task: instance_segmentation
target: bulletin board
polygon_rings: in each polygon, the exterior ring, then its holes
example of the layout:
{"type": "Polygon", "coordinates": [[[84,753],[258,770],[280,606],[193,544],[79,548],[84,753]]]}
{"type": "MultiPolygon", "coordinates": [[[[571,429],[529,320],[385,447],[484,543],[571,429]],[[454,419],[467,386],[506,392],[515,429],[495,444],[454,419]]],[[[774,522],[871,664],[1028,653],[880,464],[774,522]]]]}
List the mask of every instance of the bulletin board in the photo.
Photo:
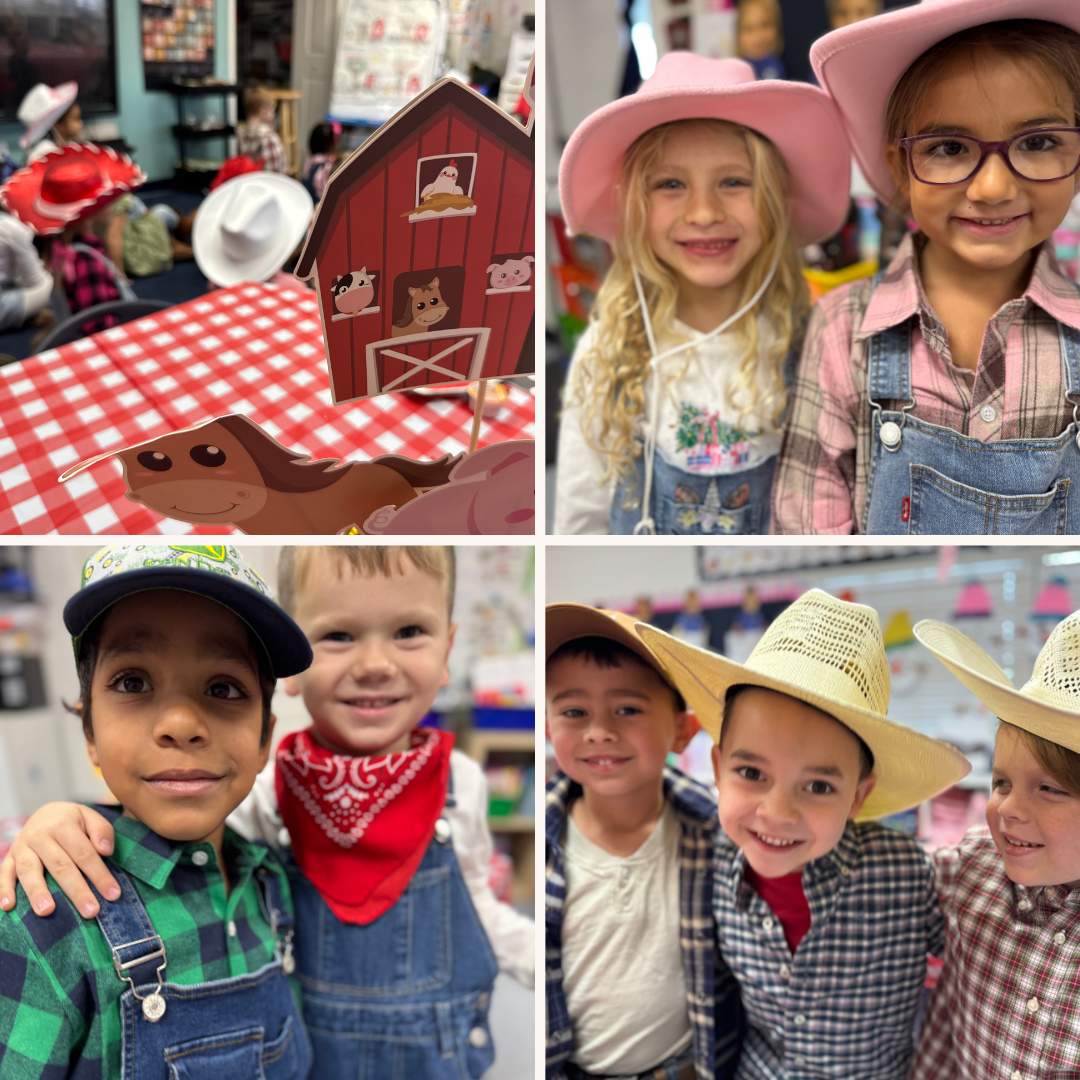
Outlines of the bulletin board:
{"type": "Polygon", "coordinates": [[[176,0],[172,3],[161,0],[142,0],[140,5],[142,48],[146,89],[166,89],[179,80],[197,79],[214,75],[215,17],[215,0],[176,0]]]}

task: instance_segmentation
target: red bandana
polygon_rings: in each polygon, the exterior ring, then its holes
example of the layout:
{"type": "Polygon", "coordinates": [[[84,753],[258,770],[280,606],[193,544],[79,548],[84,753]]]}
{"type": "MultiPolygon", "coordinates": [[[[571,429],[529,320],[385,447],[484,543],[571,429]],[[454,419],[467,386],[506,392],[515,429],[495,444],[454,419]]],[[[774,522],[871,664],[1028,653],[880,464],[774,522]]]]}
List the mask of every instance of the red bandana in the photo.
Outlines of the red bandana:
{"type": "Polygon", "coordinates": [[[420,728],[411,733],[411,750],[374,757],[338,755],[317,744],[310,729],[285,736],[276,754],[276,787],[280,813],[292,839],[292,856],[337,917],[346,923],[367,925],[397,903],[414,874],[434,834],[435,823],[444,809],[454,735],[433,728],[420,728]]]}

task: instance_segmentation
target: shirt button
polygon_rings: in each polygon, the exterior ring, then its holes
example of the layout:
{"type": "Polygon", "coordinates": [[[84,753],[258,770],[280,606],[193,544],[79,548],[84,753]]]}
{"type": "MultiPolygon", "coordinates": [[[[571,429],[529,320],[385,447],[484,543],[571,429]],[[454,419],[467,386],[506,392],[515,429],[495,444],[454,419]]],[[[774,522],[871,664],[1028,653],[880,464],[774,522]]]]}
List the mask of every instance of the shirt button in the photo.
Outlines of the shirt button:
{"type": "Polygon", "coordinates": [[[489,1038],[487,1031],[483,1028],[478,1026],[471,1029],[468,1034],[468,1040],[471,1045],[476,1048],[481,1048],[487,1045],[489,1038]]]}
{"type": "Polygon", "coordinates": [[[1025,912],[1032,910],[1032,903],[1029,899],[1025,898],[1019,901],[1017,906],[1020,911],[1025,912]]]}
{"type": "Polygon", "coordinates": [[[772,917],[766,916],[762,921],[762,928],[766,931],[771,931],[774,925],[774,921],[772,917]]]}
{"type": "Polygon", "coordinates": [[[1034,1013],[1038,1011],[1039,1007],[1039,1002],[1037,997],[1033,997],[1026,1002],[1026,1008],[1029,1013],[1034,1013]]]}
{"type": "Polygon", "coordinates": [[[802,1014],[796,1014],[793,1018],[795,1024],[800,1026],[806,1023],[806,1017],[802,1014]]]}
{"type": "Polygon", "coordinates": [[[291,847],[291,836],[288,829],[283,827],[279,830],[277,838],[280,847],[291,847]]]}
{"type": "Polygon", "coordinates": [[[1022,1073],[1018,1070],[1014,1070],[1010,1075],[1010,1080],[1023,1080],[1022,1073]]]}
{"type": "Polygon", "coordinates": [[[1053,940],[1056,944],[1060,945],[1064,944],[1066,939],[1064,933],[1059,931],[1053,935],[1053,940]]]}
{"type": "Polygon", "coordinates": [[[800,1055],[795,1055],[792,1059],[793,1064],[797,1066],[803,1066],[807,1063],[804,1057],[800,1055]]]}
{"type": "Polygon", "coordinates": [[[227,928],[228,936],[235,938],[237,935],[237,930],[235,921],[229,920],[227,924],[227,928]]]}
{"type": "Polygon", "coordinates": [[[841,866],[840,871],[841,875],[846,878],[850,876],[851,872],[847,866],[841,866]]]}
{"type": "Polygon", "coordinates": [[[439,818],[435,824],[435,837],[439,843],[445,844],[449,841],[451,834],[451,827],[449,822],[444,818],[439,818]]]}
{"type": "Polygon", "coordinates": [[[192,853],[192,860],[193,864],[199,867],[205,866],[209,862],[209,857],[205,851],[199,850],[192,853]]]}
{"type": "Polygon", "coordinates": [[[779,974],[782,979],[790,979],[790,969],[788,965],[782,965],[779,970],[779,974]]]}
{"type": "Polygon", "coordinates": [[[996,411],[991,405],[984,405],[980,411],[980,415],[983,420],[988,423],[992,422],[996,417],[996,411]]]}
{"type": "Polygon", "coordinates": [[[902,435],[899,425],[892,421],[888,421],[881,426],[880,433],[880,439],[885,446],[890,448],[895,447],[900,443],[902,435]]]}

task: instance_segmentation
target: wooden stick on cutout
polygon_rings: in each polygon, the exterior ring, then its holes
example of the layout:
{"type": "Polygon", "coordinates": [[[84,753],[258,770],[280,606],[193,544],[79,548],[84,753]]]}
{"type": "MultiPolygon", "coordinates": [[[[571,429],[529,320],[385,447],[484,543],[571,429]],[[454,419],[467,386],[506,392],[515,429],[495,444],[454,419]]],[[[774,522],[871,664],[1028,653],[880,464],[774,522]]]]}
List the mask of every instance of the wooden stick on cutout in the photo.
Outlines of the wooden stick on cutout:
{"type": "Polygon", "coordinates": [[[482,417],[482,412],[485,399],[488,380],[480,380],[477,393],[468,453],[472,453],[476,448],[482,417]]]}

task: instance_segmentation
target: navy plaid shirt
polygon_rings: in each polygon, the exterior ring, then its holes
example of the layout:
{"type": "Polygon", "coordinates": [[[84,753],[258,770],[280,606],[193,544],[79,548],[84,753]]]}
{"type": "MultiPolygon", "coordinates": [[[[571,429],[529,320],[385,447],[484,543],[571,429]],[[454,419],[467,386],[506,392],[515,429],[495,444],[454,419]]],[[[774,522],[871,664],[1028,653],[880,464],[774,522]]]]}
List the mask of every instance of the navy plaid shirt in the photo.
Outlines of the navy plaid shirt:
{"type": "MultiPolygon", "coordinates": [[[[698,1080],[726,1080],[734,1076],[740,1043],[742,1019],[736,982],[717,950],[713,905],[714,842],[719,830],[715,804],[707,790],[673,767],[664,767],[663,791],[682,828],[680,863],[681,936],[684,973],[698,1080]]],[[[582,787],[559,771],[547,785],[546,816],[546,1073],[548,1080],[566,1080],[566,1065],[573,1050],[572,1030],[564,993],[561,955],[563,902],[565,895],[563,835],[570,804],[582,794],[582,787]]]]}
{"type": "Polygon", "coordinates": [[[781,923],[744,878],[745,856],[729,837],[718,832],[714,908],[723,954],[739,982],[748,1025],[738,1070],[738,1080],[905,1080],[913,1060],[913,1024],[925,982],[927,953],[942,955],[944,920],[935,895],[932,863],[917,840],[874,823],[848,824],[838,846],[803,869],[802,884],[811,912],[811,928],[792,957],[781,923]]]}

